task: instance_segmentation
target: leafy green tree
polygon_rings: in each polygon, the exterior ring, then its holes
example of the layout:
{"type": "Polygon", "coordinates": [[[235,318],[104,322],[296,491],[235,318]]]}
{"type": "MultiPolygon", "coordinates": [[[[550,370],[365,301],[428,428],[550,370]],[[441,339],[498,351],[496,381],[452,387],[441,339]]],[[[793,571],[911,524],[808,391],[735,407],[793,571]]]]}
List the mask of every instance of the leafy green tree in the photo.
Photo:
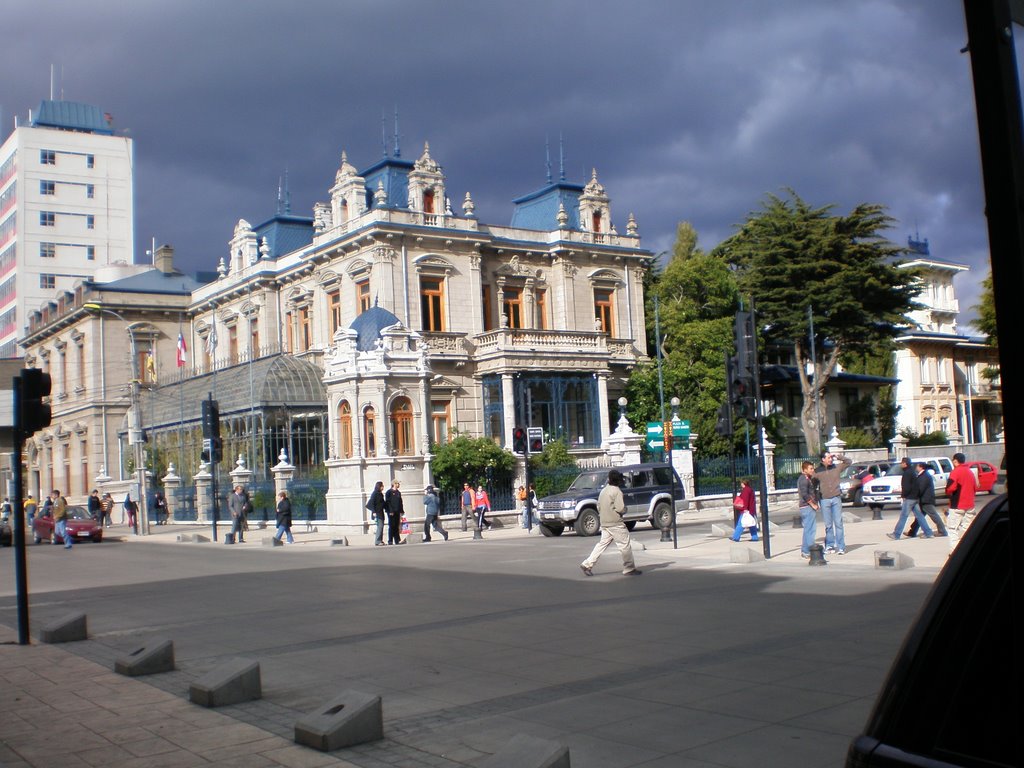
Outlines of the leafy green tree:
{"type": "MultiPolygon", "coordinates": [[[[655,321],[654,298],[658,298],[661,332],[664,341],[663,378],[666,401],[675,396],[680,398],[679,417],[691,420],[691,429],[700,435],[696,450],[703,455],[718,455],[728,450],[728,444],[714,432],[718,409],[725,400],[725,354],[732,351],[732,318],[738,303],[737,288],[728,264],[698,248],[696,232],[688,222],[678,224],[676,241],[669,262],[647,287],[646,306],[649,330],[653,331],[655,321]]],[[[630,421],[635,425],[662,420],[656,359],[634,369],[626,389],[630,421]]],[[[649,346],[654,357],[655,346],[649,346]]]]}
{"type": "Polygon", "coordinates": [[[801,428],[810,451],[819,451],[823,412],[815,412],[816,393],[824,404],[824,391],[841,355],[860,352],[895,336],[898,328],[908,323],[906,315],[914,306],[914,297],[920,292],[914,271],[897,267],[896,259],[904,251],[881,235],[895,223],[878,204],[859,204],[847,215],[833,215],[834,204],[814,208],[789,189],[785,198],[769,194],[759,211],[752,212],[736,233],[717,247],[715,254],[736,267],[740,293],[753,297],[761,331],[768,342],[793,343],[802,391],[801,428]],[[811,350],[808,310],[813,314],[815,341],[811,350]],[[812,376],[806,370],[816,358],[812,376]]]}
{"type": "Polygon", "coordinates": [[[471,438],[463,434],[456,434],[450,441],[442,445],[433,445],[434,457],[431,465],[436,487],[445,490],[454,490],[461,489],[463,483],[468,482],[474,485],[485,481],[488,466],[492,471],[492,475],[506,480],[515,467],[515,458],[512,453],[504,450],[492,440],[485,437],[471,438]]]}
{"type": "MultiPolygon", "coordinates": [[[[984,335],[989,346],[998,348],[998,339],[995,304],[992,276],[991,271],[982,284],[982,293],[977,304],[971,308],[977,313],[977,319],[972,323],[977,330],[984,335]]],[[[1000,370],[998,365],[984,367],[981,373],[982,377],[991,382],[1000,377],[1000,370]]]]}
{"type": "Polygon", "coordinates": [[[978,318],[972,323],[977,330],[984,335],[991,346],[997,346],[998,342],[993,280],[991,272],[982,282],[982,291],[977,304],[972,307],[978,318]]]}

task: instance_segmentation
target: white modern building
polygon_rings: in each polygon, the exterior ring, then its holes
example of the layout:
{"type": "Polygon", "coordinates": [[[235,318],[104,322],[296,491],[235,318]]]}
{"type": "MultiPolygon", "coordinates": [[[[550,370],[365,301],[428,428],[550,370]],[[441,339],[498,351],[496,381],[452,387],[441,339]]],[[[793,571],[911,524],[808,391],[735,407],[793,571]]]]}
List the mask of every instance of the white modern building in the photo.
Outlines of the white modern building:
{"type": "Polygon", "coordinates": [[[118,262],[133,263],[133,147],[131,138],[114,135],[111,117],[94,106],[68,101],[43,101],[38,110],[29,114],[28,125],[17,125],[0,146],[0,357],[18,356],[17,339],[30,314],[61,291],[72,291],[77,283],[95,273],[98,267],[118,262]]]}
{"type": "Polygon", "coordinates": [[[902,266],[921,272],[922,290],[917,299],[920,307],[909,314],[914,324],[896,339],[899,345],[895,354],[896,374],[899,380],[895,394],[899,406],[898,425],[924,434],[942,430],[953,442],[970,444],[995,440],[1002,431],[1001,389],[999,379],[987,380],[983,374],[986,368],[998,365],[998,352],[981,337],[962,334],[957,323],[960,309],[954,286],[954,278],[969,271],[968,265],[937,259],[931,256],[928,241],[911,238],[907,241],[910,257],[902,266]]]}

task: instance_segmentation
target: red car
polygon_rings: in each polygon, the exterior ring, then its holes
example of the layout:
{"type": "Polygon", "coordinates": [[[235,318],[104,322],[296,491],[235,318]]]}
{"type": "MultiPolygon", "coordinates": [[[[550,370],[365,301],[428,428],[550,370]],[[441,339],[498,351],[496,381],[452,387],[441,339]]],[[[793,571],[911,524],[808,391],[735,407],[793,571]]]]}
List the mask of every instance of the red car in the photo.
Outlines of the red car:
{"type": "MultiPolygon", "coordinates": [[[[98,543],[102,542],[103,529],[89,514],[85,508],[80,506],[68,506],[66,527],[69,534],[74,537],[74,541],[89,540],[98,543]]],[[[55,522],[48,511],[46,516],[38,515],[33,519],[32,526],[35,544],[39,544],[45,539],[54,544],[63,544],[63,537],[58,537],[55,531],[55,522]]]]}
{"type": "Polygon", "coordinates": [[[965,465],[975,473],[979,483],[978,491],[984,493],[993,493],[993,487],[997,480],[998,470],[994,464],[984,461],[968,461],[965,465]]]}

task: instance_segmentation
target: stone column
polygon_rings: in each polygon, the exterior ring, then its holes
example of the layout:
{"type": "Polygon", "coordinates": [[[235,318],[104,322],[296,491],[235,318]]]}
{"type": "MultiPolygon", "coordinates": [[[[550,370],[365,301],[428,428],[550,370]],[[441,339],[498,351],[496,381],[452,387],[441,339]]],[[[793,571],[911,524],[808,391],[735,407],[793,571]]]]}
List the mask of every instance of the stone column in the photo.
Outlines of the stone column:
{"type": "Polygon", "coordinates": [[[607,440],[610,434],[610,420],[608,411],[609,405],[608,401],[607,378],[607,372],[601,371],[596,374],[599,417],[600,443],[603,445],[607,440]]]}
{"type": "Polygon", "coordinates": [[[168,467],[168,473],[161,479],[164,489],[165,501],[167,505],[168,513],[168,524],[173,518],[175,513],[180,510],[181,489],[182,481],[180,477],[176,474],[174,464],[170,463],[168,467]]]}
{"type": "Polygon", "coordinates": [[[902,435],[898,434],[889,441],[892,447],[892,452],[895,458],[896,462],[898,462],[903,458],[909,456],[908,445],[908,439],[902,435]]]}
{"type": "Polygon", "coordinates": [[[236,486],[242,486],[243,489],[248,490],[253,478],[253,472],[246,467],[244,456],[239,455],[237,459],[235,468],[230,472],[231,482],[231,488],[225,490],[228,492],[232,491],[236,486]]]}
{"type": "Polygon", "coordinates": [[[502,393],[503,415],[505,438],[505,448],[510,450],[512,434],[514,430],[516,417],[514,380],[512,374],[505,373],[501,375],[502,393]]]}
{"type": "Polygon", "coordinates": [[[275,493],[275,502],[281,491],[288,491],[291,481],[294,479],[296,468],[288,462],[288,456],[283,448],[278,458],[278,463],[270,469],[274,477],[275,493]]]}
{"type": "Polygon", "coordinates": [[[837,429],[833,427],[830,438],[826,443],[826,448],[832,453],[839,455],[845,454],[846,442],[839,437],[837,429]]]}
{"type": "Polygon", "coordinates": [[[698,437],[698,433],[690,432],[689,447],[685,449],[672,449],[672,463],[683,484],[687,500],[695,497],[695,481],[694,458],[695,444],[698,437]]]}
{"type": "MultiPolygon", "coordinates": [[[[764,448],[764,466],[766,487],[768,491],[772,491],[776,490],[775,483],[774,452],[776,445],[768,440],[766,429],[762,427],[762,432],[764,448]]],[[[760,455],[760,445],[754,444],[755,451],[760,455]]]]}
{"type": "Polygon", "coordinates": [[[210,471],[210,466],[207,462],[203,462],[200,466],[199,470],[193,477],[196,493],[196,505],[197,521],[204,522],[208,522],[212,520],[212,505],[211,488],[213,477],[210,471]]]}
{"type": "Polygon", "coordinates": [[[644,439],[641,435],[634,433],[623,411],[620,415],[616,429],[607,439],[606,443],[609,457],[613,466],[641,463],[641,446],[644,439]]]}

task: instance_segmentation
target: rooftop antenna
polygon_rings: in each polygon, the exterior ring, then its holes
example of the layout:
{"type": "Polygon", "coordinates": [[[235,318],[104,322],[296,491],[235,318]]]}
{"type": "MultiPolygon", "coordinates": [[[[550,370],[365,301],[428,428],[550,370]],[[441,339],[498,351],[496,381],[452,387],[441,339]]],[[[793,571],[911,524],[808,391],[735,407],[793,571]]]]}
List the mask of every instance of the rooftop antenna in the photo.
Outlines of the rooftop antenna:
{"type": "Polygon", "coordinates": [[[279,216],[282,212],[282,179],[279,175],[279,181],[277,193],[276,208],[276,212],[279,216]]]}
{"type": "Polygon", "coordinates": [[[382,126],[382,145],[383,157],[388,157],[388,151],[386,129],[386,114],[385,110],[382,110],[382,116],[381,120],[382,126]]]}
{"type": "Polygon", "coordinates": [[[291,215],[289,180],[289,172],[287,166],[284,175],[284,196],[283,200],[284,206],[284,215],[291,215]]]}
{"type": "Polygon", "coordinates": [[[565,161],[563,137],[560,131],[559,140],[560,175],[560,181],[564,182],[566,178],[565,175],[565,161]]]}
{"type": "Polygon", "coordinates": [[[550,154],[549,139],[547,135],[545,139],[546,173],[546,182],[551,185],[552,179],[552,175],[550,154]]]}
{"type": "Polygon", "coordinates": [[[394,157],[400,158],[400,144],[399,121],[399,117],[397,103],[394,109],[394,157]]]}

